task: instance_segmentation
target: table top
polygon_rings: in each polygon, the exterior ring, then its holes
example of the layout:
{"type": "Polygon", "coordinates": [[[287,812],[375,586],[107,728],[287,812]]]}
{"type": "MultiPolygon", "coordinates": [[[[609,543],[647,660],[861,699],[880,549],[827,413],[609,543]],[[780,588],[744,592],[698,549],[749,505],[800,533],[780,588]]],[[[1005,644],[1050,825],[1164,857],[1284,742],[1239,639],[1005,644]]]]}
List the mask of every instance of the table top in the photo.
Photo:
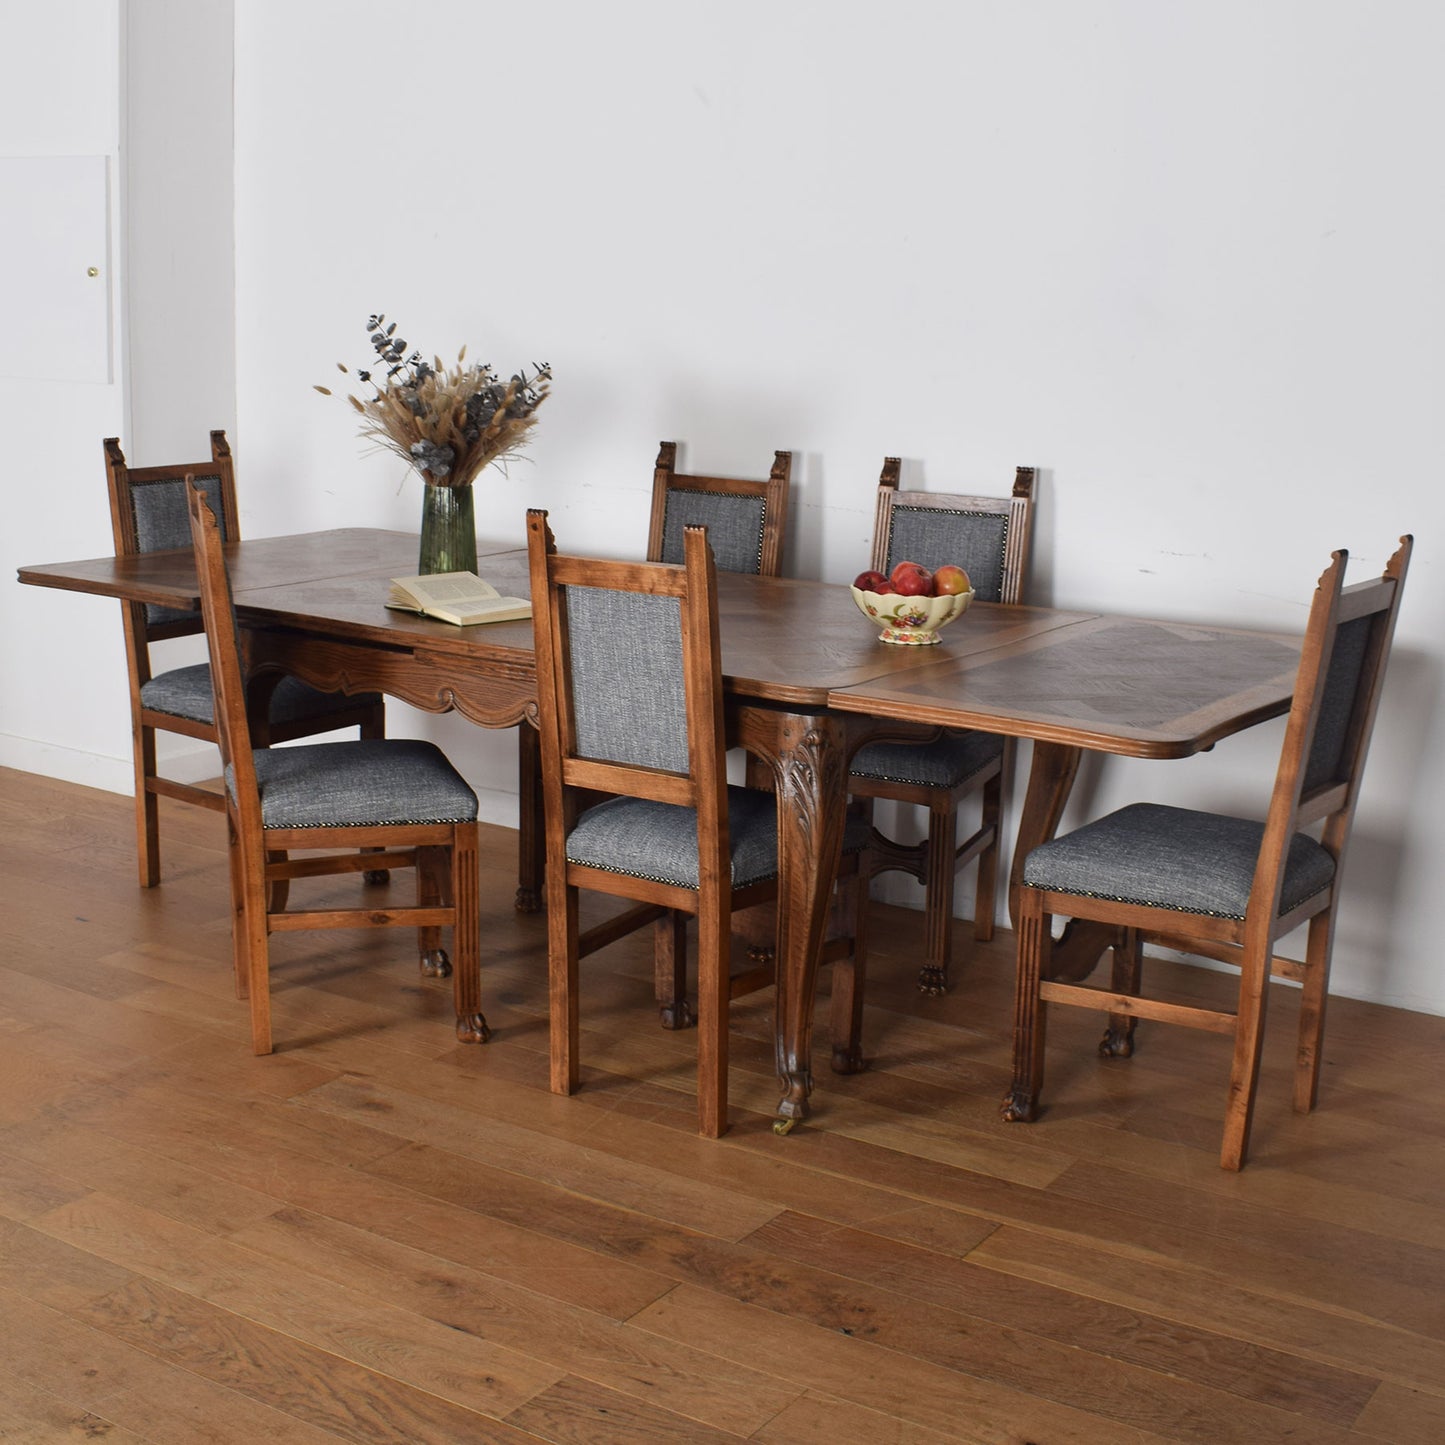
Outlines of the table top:
{"type": "MultiPolygon", "coordinates": [[[[1183,757],[1288,708],[1298,661],[1298,637],[1057,609],[976,604],[942,631],[938,646],[898,646],[881,642],[844,585],[718,574],[722,667],[728,692],[791,707],[858,713],[935,725],[972,727],[1143,757],[1183,757]]],[[[414,534],[357,528],[227,544],[237,612],[250,623],[321,631],[332,637],[415,648],[484,666],[489,656],[530,663],[532,624],[520,620],[465,628],[384,608],[386,581],[415,571],[414,534]]],[[[173,606],[195,605],[195,572],[189,550],[23,567],[18,575],[24,583],[173,606]]],[[[530,595],[525,550],[482,547],[477,570],[504,595],[530,595]]]]}

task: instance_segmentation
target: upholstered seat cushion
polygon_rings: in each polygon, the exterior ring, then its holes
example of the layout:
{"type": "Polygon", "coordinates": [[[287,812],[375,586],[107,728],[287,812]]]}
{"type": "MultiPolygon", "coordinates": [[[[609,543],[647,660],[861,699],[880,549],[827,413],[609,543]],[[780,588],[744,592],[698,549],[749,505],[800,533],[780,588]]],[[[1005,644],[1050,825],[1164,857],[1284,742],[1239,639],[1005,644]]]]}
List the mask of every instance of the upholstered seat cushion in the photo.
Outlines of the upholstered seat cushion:
{"type": "MultiPolygon", "coordinates": [[[[1244,918],[1264,830],[1263,824],[1251,820],[1154,804],[1133,804],[1031,851],[1024,862],[1024,883],[1032,887],[1231,919],[1244,918]]],[[[1281,897],[1282,914],[1327,888],[1334,876],[1334,860],[1318,842],[1300,832],[1290,842],[1281,897]]]]}
{"type": "MultiPolygon", "coordinates": [[[[157,675],[141,687],[141,701],[144,708],[214,726],[214,702],[209,664],[203,663],[176,669],[157,675]]],[[[291,676],[285,676],[277,686],[272,698],[269,715],[273,722],[288,722],[374,705],[380,701],[380,694],[347,695],[339,692],[323,692],[291,676]]]]}
{"type": "MultiPolygon", "coordinates": [[[[567,861],[695,890],[698,886],[697,822],[694,808],[633,798],[619,797],[597,805],[583,813],[566,840],[567,861]]],[[[778,870],[775,796],[770,792],[733,786],[728,789],[729,838],[732,855],[732,885],[740,887],[772,878],[778,870]]],[[[845,829],[843,851],[854,854],[867,846],[870,830],[865,820],[850,819],[845,829]]]]}
{"type": "MultiPolygon", "coordinates": [[[[696,890],[699,884],[696,812],[690,807],[619,796],[584,811],[566,840],[567,861],[696,890]]],[[[731,786],[728,790],[728,821],[732,860],[732,883],[736,888],[777,876],[778,862],[775,798],[768,792],[731,786]]]]}
{"type": "MultiPolygon", "coordinates": [[[[372,825],[445,823],[474,820],[479,810],[475,794],[438,747],[428,742],[402,739],[367,739],[253,751],[264,827],[273,828],[317,828],[372,825]]],[[[226,768],[226,789],[234,791],[233,768],[226,768]]]]}
{"type": "Polygon", "coordinates": [[[922,744],[880,742],[867,744],[856,754],[851,766],[851,775],[881,781],[950,789],[977,773],[1001,757],[1005,741],[997,735],[973,731],[948,731],[935,742],[922,744]]]}

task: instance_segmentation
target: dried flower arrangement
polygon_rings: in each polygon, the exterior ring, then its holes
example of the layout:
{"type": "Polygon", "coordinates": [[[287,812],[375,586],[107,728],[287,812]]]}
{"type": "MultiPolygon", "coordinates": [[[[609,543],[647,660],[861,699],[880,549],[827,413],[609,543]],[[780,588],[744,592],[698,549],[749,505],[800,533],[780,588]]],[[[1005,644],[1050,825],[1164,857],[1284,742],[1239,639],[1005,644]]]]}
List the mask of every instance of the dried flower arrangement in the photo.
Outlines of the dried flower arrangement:
{"type": "MultiPolygon", "coordinates": [[[[365,323],[377,359],[372,369],[356,371],[359,381],[373,385],[374,395],[363,399],[350,394],[347,399],[364,418],[360,433],[415,466],[429,486],[468,487],[486,466],[515,453],[524,445],[535,422],[535,412],[549,394],[550,365],[535,365],[532,377],[524,369],[504,382],[489,364],[465,365],[466,347],[462,347],[455,364],[445,368],[439,357],[429,364],[417,350],[407,354],[407,342],[396,336],[397,324],[376,313],[365,323]]],[[[316,390],[330,397],[330,388],[317,385],[316,390]]],[[[338,369],[349,376],[348,367],[338,362],[338,369]]]]}

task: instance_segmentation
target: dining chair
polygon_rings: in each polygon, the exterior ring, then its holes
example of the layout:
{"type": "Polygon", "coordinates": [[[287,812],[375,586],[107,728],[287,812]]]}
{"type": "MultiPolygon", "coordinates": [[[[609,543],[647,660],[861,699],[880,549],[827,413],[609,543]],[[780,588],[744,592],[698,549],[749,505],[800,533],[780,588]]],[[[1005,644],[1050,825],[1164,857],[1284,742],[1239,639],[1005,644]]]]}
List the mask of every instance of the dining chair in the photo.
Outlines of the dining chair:
{"type": "MultiPolygon", "coordinates": [[[[122,602],[131,705],[138,862],[141,886],[154,887],[160,880],[159,797],[169,797],[216,811],[225,811],[224,797],[218,791],[165,778],[158,773],[156,732],[163,731],[216,743],[218,739],[209,663],[156,670],[150,644],[201,632],[201,614],[151,604],[122,602]]],[[[224,430],[212,431],[210,461],[139,468],[128,465],[116,437],[103,441],[115,549],[118,556],[191,547],[184,478],[192,474],[205,492],[227,542],[240,538],[233,461],[224,430]]],[[[268,717],[252,723],[257,743],[287,741],[357,726],[362,737],[381,738],[386,730],[382,695],[322,692],[293,678],[281,682],[273,696],[268,717]]]]}
{"type": "Polygon", "coordinates": [[[684,529],[682,565],[602,560],[559,555],[544,510],[527,513],[545,812],[552,1090],[569,1095],[579,1086],[579,964],[582,957],[650,923],[656,947],[685,957],[685,920],[695,919],[697,932],[698,1122],[700,1134],[717,1138],[727,1127],[729,1000],[772,980],[771,965],[730,976],[731,921],[735,911],[777,898],[778,846],[774,794],[728,784],[714,561],[704,526],[684,529]],[[579,892],[583,889],[631,900],[635,906],[584,931],[579,924],[579,892]]]}
{"type": "Polygon", "coordinates": [[[1294,1109],[1309,1113],[1317,1098],[1331,957],[1346,849],[1412,547],[1406,535],[1379,579],[1345,586],[1346,551],[1335,552],[1314,593],[1279,764],[1264,821],[1152,803],[1133,804],[1031,850],[1024,861],[1018,908],[1018,953],[1013,1082],[1002,1109],[1006,1121],[1033,1121],[1042,1089],[1047,1011],[1054,1003],[1098,1010],[1110,1015],[1100,1055],[1130,1057],[1139,1018],[1221,1033],[1234,1041],[1220,1157],[1223,1169],[1239,1170],[1247,1157],[1271,975],[1302,985],[1294,1082],[1294,1109]],[[1148,942],[1232,966],[1239,971],[1235,1008],[1213,1008],[1144,991],[1143,945],[1148,942]],[[1115,930],[1110,983],[1101,987],[1051,976],[1052,916],[1099,922],[1115,930]],[[1307,922],[1304,959],[1276,955],[1276,941],[1307,922]]]}
{"type": "Polygon", "coordinates": [[[776,578],[781,571],[789,497],[792,453],[777,450],[767,481],[679,473],[676,469],[678,442],[663,441],[655,465],[647,561],[682,563],[685,527],[696,525],[706,526],[717,568],[726,571],[776,578]]]}
{"type": "MultiPolygon", "coordinates": [[[[746,574],[777,577],[781,570],[790,487],[792,452],[776,451],[769,477],[764,481],[677,473],[678,442],[663,441],[655,464],[646,561],[683,563],[683,536],[686,525],[707,526],[717,568],[746,574]]],[[[536,730],[524,723],[519,729],[519,846],[522,862],[516,906],[523,911],[537,911],[542,903],[534,862],[539,853],[541,790],[536,730]]],[[[661,997],[664,1020],[670,1027],[676,1020],[661,997]]]]}
{"type": "Polygon", "coordinates": [[[252,747],[234,607],[218,519],[202,486],[187,478],[187,505],[215,695],[215,714],[224,773],[232,911],[232,947],[238,994],[249,999],[253,1052],[267,1055],[273,1047],[270,995],[270,936],[279,932],[337,928],[411,926],[417,928],[423,976],[453,978],[457,1036],[463,1043],[484,1042],[490,1033],[480,1007],[480,958],[478,804],[474,792],[433,743],[405,739],[365,738],[273,748],[252,747]],[[371,869],[416,869],[415,906],[372,902],[358,908],[288,908],[289,882],[371,869]],[[442,948],[442,929],[451,928],[454,959],[442,948]]]}
{"type": "MultiPolygon", "coordinates": [[[[939,995],[950,986],[956,872],[977,859],[973,937],[982,943],[993,937],[1004,785],[1012,772],[1013,741],[983,732],[950,729],[930,743],[880,742],[865,745],[853,758],[848,787],[870,818],[875,799],[926,807],[929,825],[925,841],[907,845],[875,829],[871,841],[871,871],[902,871],[925,887],[925,942],[918,987],[926,994],[939,995]],[[959,803],[975,793],[982,794],[979,827],[962,844],[957,840],[959,803]]],[[[1032,521],[1036,468],[1017,466],[1011,496],[997,497],[900,490],[900,460],[886,457],[878,486],[871,567],[887,574],[899,560],[914,560],[931,571],[948,562],[967,570],[977,601],[1021,604],[1032,521]]]]}

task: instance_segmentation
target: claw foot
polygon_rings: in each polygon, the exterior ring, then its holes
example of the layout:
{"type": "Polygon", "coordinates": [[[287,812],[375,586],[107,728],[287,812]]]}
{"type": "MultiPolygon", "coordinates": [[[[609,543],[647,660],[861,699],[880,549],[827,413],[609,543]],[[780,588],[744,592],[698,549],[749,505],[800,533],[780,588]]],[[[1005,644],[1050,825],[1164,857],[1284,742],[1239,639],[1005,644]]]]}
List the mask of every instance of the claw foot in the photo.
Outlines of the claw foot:
{"type": "Polygon", "coordinates": [[[833,1072],[844,1075],[861,1073],[868,1069],[870,1063],[864,1056],[860,1048],[845,1045],[833,1047],[831,1065],[833,1072]]]}
{"type": "Polygon", "coordinates": [[[543,906],[540,894],[535,888],[519,887],[516,892],[514,899],[514,907],[515,911],[526,913],[536,913],[542,911],[543,906]]]}
{"type": "Polygon", "coordinates": [[[458,1016],[456,1025],[457,1037],[462,1043],[487,1043],[492,1033],[482,1013],[477,1012],[473,1014],[458,1016]]]}
{"type": "Polygon", "coordinates": [[[662,1027],[671,1030],[679,1030],[691,1027],[697,1022],[690,1004],[685,1000],[679,1000],[672,1004],[660,1006],[659,1013],[662,1027]]]}
{"type": "Polygon", "coordinates": [[[449,958],[445,950],[437,949],[423,953],[420,962],[420,969],[423,977],[436,978],[447,978],[451,976],[452,970],[449,958]]]}
{"type": "Polygon", "coordinates": [[[1022,1086],[1016,1085],[1004,1097],[1001,1107],[1001,1119],[1005,1122],[1032,1122],[1036,1116],[1036,1103],[1033,1095],[1022,1086]]]}
{"type": "Polygon", "coordinates": [[[948,991],[948,979],[946,970],[941,967],[926,964],[920,971],[918,981],[919,992],[928,996],[941,996],[948,991]]]}
{"type": "Polygon", "coordinates": [[[1110,1027],[1105,1033],[1098,1046],[1098,1053],[1104,1057],[1130,1058],[1134,1050],[1134,1023],[1132,1019],[1126,1027],[1110,1027]]]}

